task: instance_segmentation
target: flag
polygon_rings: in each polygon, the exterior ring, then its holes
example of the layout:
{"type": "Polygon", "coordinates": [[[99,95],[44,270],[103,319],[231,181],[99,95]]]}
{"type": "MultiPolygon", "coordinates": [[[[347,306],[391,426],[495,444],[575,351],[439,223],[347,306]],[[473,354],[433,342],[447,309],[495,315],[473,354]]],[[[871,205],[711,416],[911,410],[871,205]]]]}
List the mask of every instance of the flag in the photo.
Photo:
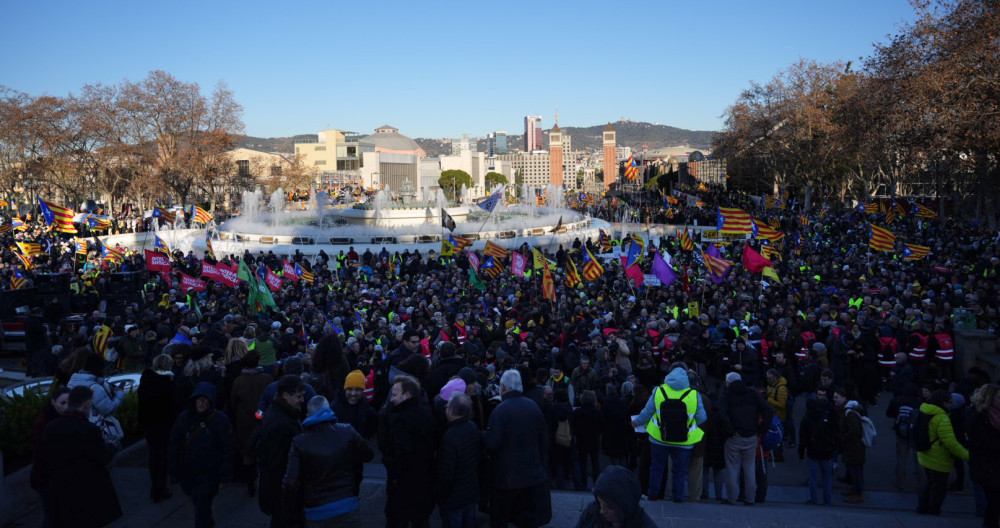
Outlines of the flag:
{"type": "MultiPolygon", "coordinates": [[[[633,265],[625,267],[625,274],[634,281],[637,287],[642,285],[645,279],[644,275],[640,267],[633,264],[633,265]]],[[[627,262],[627,256],[623,255],[620,258],[622,262],[623,266],[625,266],[627,262]]]]}
{"type": "Polygon", "coordinates": [[[23,274],[20,269],[15,268],[11,280],[11,289],[15,290],[23,288],[26,285],[27,281],[26,277],[23,274]]]}
{"type": "Polygon", "coordinates": [[[508,256],[508,250],[501,246],[491,240],[487,242],[482,254],[494,257],[498,259],[505,258],[508,256]]]}
{"type": "Polygon", "coordinates": [[[15,256],[20,260],[25,270],[29,270],[34,269],[34,265],[31,259],[21,254],[15,246],[9,246],[15,256]]]}
{"type": "Polygon", "coordinates": [[[206,291],[207,287],[206,281],[193,277],[182,272],[181,274],[180,289],[185,292],[193,291],[200,292],[206,291]]]}
{"type": "Polygon", "coordinates": [[[169,258],[161,253],[155,251],[145,250],[146,269],[150,272],[170,272],[173,267],[169,258]]]}
{"type": "Polygon", "coordinates": [[[640,259],[642,252],[642,247],[632,238],[627,255],[624,258],[625,268],[626,270],[632,266],[640,259]]]}
{"type": "Polygon", "coordinates": [[[777,274],[773,267],[764,267],[761,272],[762,273],[762,277],[766,277],[771,278],[776,282],[780,282],[780,279],[777,274]]]}
{"type": "Polygon", "coordinates": [[[742,209],[718,207],[717,220],[717,226],[718,234],[723,235],[733,234],[734,235],[747,235],[752,233],[752,224],[751,219],[748,213],[742,209]]]}
{"type": "Polygon", "coordinates": [[[480,265],[480,261],[478,256],[475,253],[466,251],[466,254],[470,262],[471,267],[476,270],[478,270],[480,265]]]}
{"type": "Polygon", "coordinates": [[[702,252],[702,256],[711,278],[717,284],[723,282],[734,263],[722,258],[718,250],[714,245],[710,245],[708,252],[702,252]]]}
{"type": "Polygon", "coordinates": [[[4,234],[11,233],[13,229],[11,225],[7,224],[4,224],[0,225],[0,234],[4,234]]]}
{"type": "Polygon", "coordinates": [[[191,205],[191,214],[193,218],[194,222],[202,224],[207,224],[212,221],[213,217],[208,211],[196,205],[191,205]]]}
{"type": "Polygon", "coordinates": [[[760,253],[765,258],[772,261],[781,261],[781,256],[780,251],[776,247],[769,245],[762,245],[760,253]]]}
{"type": "Polygon", "coordinates": [[[800,225],[803,226],[809,226],[811,223],[810,219],[804,214],[800,214],[799,217],[800,225]]]}
{"type": "Polygon", "coordinates": [[[452,233],[458,225],[456,223],[449,213],[443,208],[441,208],[441,217],[442,227],[447,228],[452,233]]]}
{"type": "Polygon", "coordinates": [[[869,246],[873,249],[881,251],[893,251],[896,238],[892,233],[885,229],[869,223],[869,231],[870,235],[869,246]]]}
{"type": "Polygon", "coordinates": [[[165,254],[170,255],[170,250],[166,243],[157,235],[154,235],[154,250],[165,254]]]}
{"type": "Polygon", "coordinates": [[[542,252],[538,248],[533,248],[533,269],[542,269],[546,263],[550,264],[554,266],[555,263],[544,256],[542,252]]]}
{"type": "Polygon", "coordinates": [[[560,216],[557,224],[552,230],[551,228],[550,233],[557,233],[562,227],[563,222],[563,218],[561,214],[560,216]]]}
{"type": "Polygon", "coordinates": [[[213,260],[217,260],[212,244],[210,232],[206,232],[206,250],[209,257],[213,260]]]}
{"type": "Polygon", "coordinates": [[[124,254],[121,249],[109,247],[107,244],[102,244],[102,255],[104,261],[109,261],[115,263],[122,262],[124,259],[124,254]]]}
{"type": "Polygon", "coordinates": [[[202,267],[201,276],[213,281],[222,282],[222,274],[217,267],[204,260],[200,261],[202,267]]]}
{"type": "Polygon", "coordinates": [[[547,300],[552,301],[556,301],[554,281],[551,273],[547,264],[543,267],[543,278],[542,283],[543,297],[547,300]]]}
{"type": "Polygon", "coordinates": [[[781,239],[785,236],[785,233],[778,231],[773,227],[756,219],[753,219],[753,224],[752,234],[755,239],[764,240],[775,242],[781,239]]]}
{"type": "Polygon", "coordinates": [[[926,246],[916,245],[917,244],[904,243],[903,260],[920,260],[927,256],[930,252],[930,248],[926,246]]]}
{"type": "Polygon", "coordinates": [[[768,196],[763,197],[764,206],[767,208],[771,208],[784,209],[786,204],[780,199],[776,197],[768,196]]]}
{"type": "Polygon", "coordinates": [[[299,278],[299,279],[308,284],[312,284],[315,280],[315,276],[314,273],[303,268],[297,263],[294,265],[295,273],[299,278]]]}
{"type": "Polygon", "coordinates": [[[505,187],[501,187],[487,198],[481,202],[477,204],[480,208],[484,210],[492,213],[496,206],[499,202],[502,196],[505,187]]]}
{"type": "Polygon", "coordinates": [[[39,197],[39,202],[42,214],[47,224],[56,230],[66,233],[74,234],[78,232],[73,224],[74,213],[70,209],[47,202],[39,197]]]}
{"type": "Polygon", "coordinates": [[[253,275],[247,264],[245,260],[240,259],[237,270],[237,278],[248,282],[252,279],[253,275]]]}
{"type": "Polygon", "coordinates": [[[28,228],[24,221],[19,218],[12,218],[12,228],[16,230],[26,231],[28,228]]]}
{"type": "Polygon", "coordinates": [[[478,275],[475,268],[471,267],[469,269],[469,278],[470,284],[475,290],[482,291],[486,289],[485,284],[481,280],[478,275]]]}
{"type": "Polygon", "coordinates": [[[566,281],[566,285],[571,288],[574,288],[582,282],[582,279],[578,271],[576,266],[571,257],[567,257],[566,281]]]}
{"type": "Polygon", "coordinates": [[[599,251],[602,253],[608,253],[612,251],[612,245],[611,240],[608,234],[602,229],[599,229],[599,251]]]}
{"type": "Polygon", "coordinates": [[[492,278],[496,278],[503,271],[503,267],[493,256],[488,256],[484,262],[480,265],[480,270],[492,278]]]}
{"type": "Polygon", "coordinates": [[[753,273],[759,273],[766,267],[773,267],[773,262],[772,262],[764,257],[750,246],[749,243],[746,243],[742,255],[742,260],[744,268],[753,273]]]}
{"type": "Polygon", "coordinates": [[[457,254],[461,252],[466,248],[472,245],[472,241],[469,239],[464,237],[456,236],[450,234],[442,238],[442,247],[441,256],[449,256],[457,254]]]}
{"type": "Polygon", "coordinates": [[[511,251],[511,272],[515,275],[522,278],[524,277],[527,264],[527,257],[516,251],[511,251]]]}
{"type": "Polygon", "coordinates": [[[10,206],[8,205],[10,205],[8,201],[4,199],[0,199],[0,207],[4,207],[5,208],[10,206]]]}
{"type": "Polygon", "coordinates": [[[291,280],[297,284],[299,280],[299,276],[296,271],[295,266],[287,261],[287,259],[283,259],[283,273],[284,277],[291,280]]]}
{"type": "Polygon", "coordinates": [[[684,231],[677,230],[677,234],[681,245],[681,249],[685,251],[690,251],[694,250],[694,243],[691,237],[687,228],[685,227],[684,231]]]}
{"type": "Polygon", "coordinates": [[[589,249],[584,246],[583,265],[583,275],[586,280],[591,281],[596,280],[602,276],[604,271],[601,265],[590,252],[589,249]]]}
{"type": "Polygon", "coordinates": [[[654,256],[652,267],[652,272],[661,282],[661,287],[667,287],[677,279],[676,271],[671,267],[663,257],[660,252],[656,252],[654,256]]]}
{"type": "Polygon", "coordinates": [[[641,236],[637,233],[633,233],[630,238],[634,243],[638,245],[639,251],[636,261],[638,262],[642,262],[645,252],[645,242],[641,236]]]}
{"type": "Polygon", "coordinates": [[[92,215],[88,214],[86,218],[88,226],[91,230],[96,230],[98,231],[110,229],[112,225],[110,218],[104,217],[96,217],[92,215]]]}
{"type": "Polygon", "coordinates": [[[925,206],[918,203],[914,203],[911,210],[911,214],[917,217],[925,218],[929,218],[936,219],[938,216],[937,212],[925,206]]]}
{"type": "Polygon", "coordinates": [[[859,202],[858,207],[858,211],[863,213],[876,214],[880,212],[880,207],[878,202],[859,202]]]}
{"type": "Polygon", "coordinates": [[[47,254],[41,249],[41,244],[36,242],[16,242],[16,244],[21,251],[25,256],[29,258],[33,258],[39,256],[43,256],[47,254]]]}
{"type": "Polygon", "coordinates": [[[113,334],[112,329],[108,326],[102,324],[100,328],[95,333],[92,343],[94,352],[107,361],[111,359],[108,356],[109,348],[108,343],[113,334]]]}
{"type": "Polygon", "coordinates": [[[86,256],[88,253],[88,243],[85,239],[81,239],[77,238],[75,241],[75,251],[77,255],[86,256]]]}
{"type": "Polygon", "coordinates": [[[634,159],[634,155],[630,155],[630,157],[626,164],[626,168],[624,176],[627,179],[631,180],[635,179],[638,175],[638,167],[634,159]]]}
{"type": "Polygon", "coordinates": [[[174,224],[176,220],[176,213],[168,211],[155,205],[152,214],[152,218],[161,218],[168,224],[174,224]]]}
{"type": "Polygon", "coordinates": [[[265,281],[268,287],[272,291],[280,291],[282,283],[282,278],[278,275],[273,272],[269,267],[266,271],[265,281]]]}
{"type": "Polygon", "coordinates": [[[341,335],[341,330],[324,314],[323,316],[326,324],[331,330],[334,335],[341,335]]]}

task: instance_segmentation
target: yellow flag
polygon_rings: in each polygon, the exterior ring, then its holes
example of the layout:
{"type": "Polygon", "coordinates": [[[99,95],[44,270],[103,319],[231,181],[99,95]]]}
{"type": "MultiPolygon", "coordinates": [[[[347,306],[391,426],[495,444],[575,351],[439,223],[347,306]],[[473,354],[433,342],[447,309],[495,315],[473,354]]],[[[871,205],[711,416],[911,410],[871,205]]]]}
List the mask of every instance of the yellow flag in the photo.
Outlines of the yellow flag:
{"type": "Polygon", "coordinates": [[[543,269],[545,266],[545,262],[546,260],[538,248],[532,248],[533,256],[533,269],[543,269]]]}
{"type": "Polygon", "coordinates": [[[764,267],[762,270],[762,277],[767,277],[772,278],[775,282],[780,282],[780,279],[775,271],[772,267],[764,267]]]}

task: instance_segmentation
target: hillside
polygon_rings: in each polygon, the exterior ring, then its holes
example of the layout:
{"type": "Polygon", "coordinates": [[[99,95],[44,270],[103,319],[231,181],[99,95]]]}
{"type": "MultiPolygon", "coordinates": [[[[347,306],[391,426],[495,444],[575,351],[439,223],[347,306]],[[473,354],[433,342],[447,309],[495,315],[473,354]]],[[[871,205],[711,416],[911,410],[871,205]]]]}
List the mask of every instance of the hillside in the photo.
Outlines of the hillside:
{"type": "MultiPolygon", "coordinates": [[[[619,146],[629,146],[638,151],[645,144],[651,149],[680,146],[688,146],[703,149],[710,147],[714,131],[696,131],[642,122],[626,121],[612,123],[617,133],[617,142],[619,146]]],[[[605,124],[586,127],[561,127],[561,130],[572,138],[572,148],[576,151],[593,151],[602,149],[602,135],[605,124]]],[[[268,152],[293,152],[294,137],[272,138],[262,138],[246,136],[238,146],[268,152]]],[[[416,142],[426,151],[428,156],[435,157],[451,154],[451,138],[415,138],[416,142]]],[[[508,151],[522,150],[524,140],[522,134],[507,136],[508,151]]],[[[484,137],[478,141],[478,151],[487,152],[487,141],[484,137]]],[[[548,147],[548,130],[545,130],[545,148],[548,147]]]]}

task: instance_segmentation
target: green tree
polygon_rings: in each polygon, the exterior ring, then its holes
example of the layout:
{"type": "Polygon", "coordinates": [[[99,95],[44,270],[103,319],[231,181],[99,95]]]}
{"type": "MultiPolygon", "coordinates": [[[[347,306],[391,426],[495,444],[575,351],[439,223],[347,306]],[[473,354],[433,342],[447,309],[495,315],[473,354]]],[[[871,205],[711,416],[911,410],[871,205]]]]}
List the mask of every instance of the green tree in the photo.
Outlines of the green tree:
{"type": "Polygon", "coordinates": [[[503,174],[495,172],[488,172],[484,177],[487,190],[498,184],[507,184],[508,182],[507,178],[503,174]]]}
{"type": "Polygon", "coordinates": [[[457,189],[463,185],[467,188],[473,186],[473,181],[471,177],[467,172],[460,170],[447,170],[442,172],[438,182],[442,189],[450,200],[455,200],[457,196],[457,189]]]}

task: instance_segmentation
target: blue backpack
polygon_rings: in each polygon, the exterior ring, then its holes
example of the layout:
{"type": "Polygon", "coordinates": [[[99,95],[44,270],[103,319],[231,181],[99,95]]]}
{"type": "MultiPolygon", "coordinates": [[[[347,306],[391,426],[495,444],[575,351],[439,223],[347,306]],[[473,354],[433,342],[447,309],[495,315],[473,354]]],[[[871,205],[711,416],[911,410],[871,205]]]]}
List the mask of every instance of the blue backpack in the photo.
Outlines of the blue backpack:
{"type": "Polygon", "coordinates": [[[770,451],[779,446],[783,438],[783,424],[776,414],[774,414],[769,428],[763,436],[761,440],[761,446],[765,451],[770,451]]]}

